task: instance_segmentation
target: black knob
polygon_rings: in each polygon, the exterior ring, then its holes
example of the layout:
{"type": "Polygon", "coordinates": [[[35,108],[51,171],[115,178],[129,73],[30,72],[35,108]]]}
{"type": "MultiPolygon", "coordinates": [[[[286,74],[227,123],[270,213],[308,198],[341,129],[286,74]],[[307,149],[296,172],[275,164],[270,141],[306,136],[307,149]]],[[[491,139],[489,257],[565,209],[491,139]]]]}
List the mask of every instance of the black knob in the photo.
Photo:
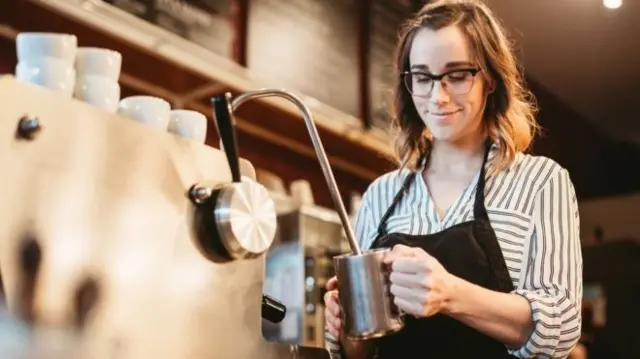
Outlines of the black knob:
{"type": "Polygon", "coordinates": [[[34,117],[23,116],[19,121],[17,130],[16,135],[19,139],[33,140],[37,134],[41,131],[42,127],[38,118],[34,117]]]}
{"type": "Polygon", "coordinates": [[[263,294],[262,299],[262,318],[267,320],[273,323],[277,323],[281,322],[284,318],[286,314],[286,308],[285,304],[267,295],[263,294]]]}

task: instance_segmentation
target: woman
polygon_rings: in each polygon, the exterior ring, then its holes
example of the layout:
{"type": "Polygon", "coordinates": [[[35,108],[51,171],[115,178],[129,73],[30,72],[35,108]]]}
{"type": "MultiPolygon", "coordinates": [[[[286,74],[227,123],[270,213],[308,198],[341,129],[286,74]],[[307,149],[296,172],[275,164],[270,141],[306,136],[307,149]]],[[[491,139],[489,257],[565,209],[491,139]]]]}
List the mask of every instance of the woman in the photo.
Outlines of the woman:
{"type": "Polygon", "coordinates": [[[523,86],[514,55],[502,30],[487,7],[472,0],[443,0],[429,3],[409,22],[402,33],[397,56],[398,79],[395,88],[394,126],[399,130],[396,147],[400,160],[400,168],[375,180],[364,194],[355,227],[362,248],[391,247],[391,292],[397,306],[407,314],[403,331],[379,339],[351,342],[342,335],[336,278],[330,281],[324,300],[326,305],[327,342],[333,357],[360,358],[500,358],[567,357],[579,338],[581,325],[582,261],[579,238],[579,220],[574,188],[566,170],[550,159],[523,154],[535,134],[534,109],[523,86]]]}

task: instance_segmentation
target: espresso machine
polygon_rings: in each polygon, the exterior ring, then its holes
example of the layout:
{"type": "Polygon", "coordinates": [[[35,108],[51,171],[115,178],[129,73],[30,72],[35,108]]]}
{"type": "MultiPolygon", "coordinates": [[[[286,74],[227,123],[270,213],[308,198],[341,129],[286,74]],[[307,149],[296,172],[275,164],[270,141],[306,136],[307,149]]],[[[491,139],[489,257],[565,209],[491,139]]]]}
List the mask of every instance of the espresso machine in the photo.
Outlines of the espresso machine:
{"type": "Polygon", "coordinates": [[[8,312],[0,313],[0,357],[23,358],[194,358],[272,359],[281,358],[329,358],[328,351],[305,344],[322,334],[318,318],[323,283],[309,283],[308,278],[329,278],[327,259],[339,249],[343,237],[336,218],[327,219],[313,209],[298,209],[278,216],[277,203],[256,180],[252,164],[237,157],[233,112],[246,101],[273,95],[295,103],[303,113],[325,177],[338,206],[338,215],[352,249],[355,241],[330,168],[308,108],[295,95],[279,90],[258,90],[232,98],[228,93],[212,99],[215,123],[223,141],[224,151],[203,146],[37,87],[18,83],[10,76],[0,77],[0,119],[0,199],[0,271],[8,312]],[[282,298],[264,292],[283,293],[264,283],[266,255],[277,256],[277,252],[303,256],[304,269],[301,282],[310,290],[299,293],[306,299],[285,302],[304,303],[304,308],[287,308],[282,298]],[[297,309],[305,322],[314,322],[314,335],[278,342],[263,339],[263,322],[282,323],[297,309]],[[306,225],[286,227],[285,223],[330,223],[316,236],[304,234],[306,225]],[[305,237],[301,248],[286,248],[292,233],[305,237]]]}

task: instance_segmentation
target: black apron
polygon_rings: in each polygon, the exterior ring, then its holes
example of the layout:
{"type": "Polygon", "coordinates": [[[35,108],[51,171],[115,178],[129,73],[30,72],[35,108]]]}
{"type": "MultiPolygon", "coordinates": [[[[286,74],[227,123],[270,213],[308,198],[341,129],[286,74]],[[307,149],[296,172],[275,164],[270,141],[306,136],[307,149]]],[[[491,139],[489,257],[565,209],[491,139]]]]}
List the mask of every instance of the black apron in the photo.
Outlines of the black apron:
{"type": "MultiPolygon", "coordinates": [[[[412,235],[400,233],[386,233],[386,222],[393,213],[412,183],[417,178],[421,180],[417,172],[412,172],[405,180],[400,191],[396,195],[390,207],[383,216],[378,228],[378,235],[371,248],[393,247],[396,243],[421,248],[440,262],[448,272],[463,279],[488,289],[503,292],[513,291],[513,285],[496,236],[491,226],[484,202],[485,178],[485,168],[490,148],[488,143],[477,185],[474,206],[474,220],[461,223],[435,234],[425,235],[412,235]]],[[[409,315],[405,316],[405,327],[399,332],[377,340],[377,359],[443,358],[510,358],[505,345],[454,319],[442,314],[438,314],[431,317],[418,319],[409,315]]]]}

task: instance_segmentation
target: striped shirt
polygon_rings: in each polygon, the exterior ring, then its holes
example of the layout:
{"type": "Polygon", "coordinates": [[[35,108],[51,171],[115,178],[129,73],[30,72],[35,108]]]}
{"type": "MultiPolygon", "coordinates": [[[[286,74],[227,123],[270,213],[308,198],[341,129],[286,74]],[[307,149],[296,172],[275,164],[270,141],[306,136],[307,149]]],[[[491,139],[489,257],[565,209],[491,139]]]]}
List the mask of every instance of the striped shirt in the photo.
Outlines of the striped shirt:
{"type": "MultiPolygon", "coordinates": [[[[533,333],[525,345],[509,353],[520,358],[548,357],[553,358],[565,358],[578,341],[581,331],[582,257],[579,236],[579,212],[574,187],[566,170],[549,158],[518,153],[514,161],[507,169],[487,178],[485,193],[485,203],[491,224],[496,234],[515,288],[514,293],[522,296],[528,300],[532,308],[534,327],[533,333]]],[[[425,183],[418,176],[387,222],[387,231],[420,235],[432,234],[466,221],[473,219],[473,207],[479,171],[471,185],[467,187],[440,220],[425,183]]],[[[378,225],[410,170],[397,170],[383,175],[374,181],[365,192],[355,225],[355,233],[360,242],[361,248],[369,248],[376,237],[378,225]]],[[[333,359],[340,357],[340,343],[326,331],[326,343],[333,359]]],[[[489,163],[495,154],[495,145],[489,153],[489,163]]]]}

